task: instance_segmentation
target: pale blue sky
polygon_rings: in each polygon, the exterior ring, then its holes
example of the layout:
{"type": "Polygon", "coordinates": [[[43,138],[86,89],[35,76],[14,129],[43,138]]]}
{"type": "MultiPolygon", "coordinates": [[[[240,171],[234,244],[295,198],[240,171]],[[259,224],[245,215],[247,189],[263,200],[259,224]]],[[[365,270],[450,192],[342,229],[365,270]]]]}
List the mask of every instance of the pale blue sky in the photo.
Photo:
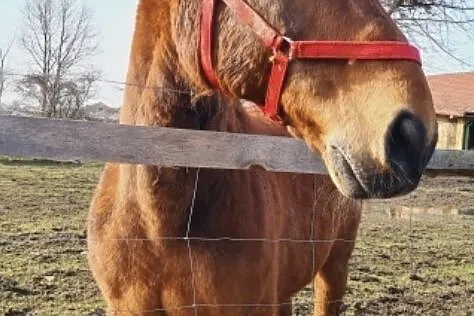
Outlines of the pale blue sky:
{"type": "MultiPolygon", "coordinates": [[[[103,73],[104,79],[119,81],[124,81],[127,65],[137,0],[86,0],[89,6],[94,11],[94,22],[100,33],[100,52],[93,58],[92,63],[97,65],[103,73]]],[[[453,33],[450,37],[452,51],[460,57],[470,62],[470,66],[462,65],[446,57],[433,53],[428,49],[423,49],[424,66],[427,73],[436,73],[466,71],[474,71],[474,44],[466,35],[453,33]]],[[[21,33],[22,20],[21,12],[22,0],[0,0],[0,46],[4,47],[9,40],[15,36],[19,37],[21,33]]],[[[122,92],[114,85],[101,83],[97,98],[113,106],[121,106],[122,92]]],[[[19,47],[15,45],[11,55],[9,66],[12,71],[23,72],[27,71],[27,63],[24,55],[19,47]]],[[[471,2],[474,7],[474,0],[467,0],[471,2]]]]}

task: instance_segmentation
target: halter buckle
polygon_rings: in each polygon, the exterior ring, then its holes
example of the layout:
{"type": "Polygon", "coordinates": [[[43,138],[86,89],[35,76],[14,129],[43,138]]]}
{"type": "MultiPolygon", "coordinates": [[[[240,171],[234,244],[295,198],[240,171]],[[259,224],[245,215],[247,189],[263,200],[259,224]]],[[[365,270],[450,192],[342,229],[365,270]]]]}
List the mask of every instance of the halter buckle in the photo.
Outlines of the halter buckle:
{"type": "Polygon", "coordinates": [[[294,56],[294,52],[293,41],[292,39],[286,36],[277,36],[279,37],[275,40],[275,44],[273,47],[273,55],[271,58],[272,62],[274,60],[276,56],[284,56],[287,60],[292,60],[294,56]]]}

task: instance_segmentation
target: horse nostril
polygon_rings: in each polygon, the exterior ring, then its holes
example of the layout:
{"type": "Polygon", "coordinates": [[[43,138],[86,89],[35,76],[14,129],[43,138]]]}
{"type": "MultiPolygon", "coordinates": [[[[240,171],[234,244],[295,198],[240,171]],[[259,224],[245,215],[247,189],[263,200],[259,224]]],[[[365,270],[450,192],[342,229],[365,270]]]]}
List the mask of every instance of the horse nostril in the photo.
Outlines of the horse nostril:
{"type": "Polygon", "coordinates": [[[396,169],[401,169],[410,180],[418,180],[425,163],[424,155],[425,149],[427,146],[427,134],[426,129],[422,121],[412,113],[406,112],[401,112],[393,122],[387,134],[386,147],[387,158],[389,159],[391,164],[396,166],[396,169]]]}

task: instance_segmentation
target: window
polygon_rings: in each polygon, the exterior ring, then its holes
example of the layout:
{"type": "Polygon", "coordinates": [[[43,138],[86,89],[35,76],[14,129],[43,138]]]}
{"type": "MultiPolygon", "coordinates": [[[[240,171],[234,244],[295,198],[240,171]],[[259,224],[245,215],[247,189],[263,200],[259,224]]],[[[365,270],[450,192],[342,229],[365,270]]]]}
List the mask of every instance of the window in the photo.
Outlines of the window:
{"type": "Polygon", "coordinates": [[[474,150],[474,118],[468,118],[468,120],[466,123],[464,137],[464,148],[462,149],[469,150],[474,150]]]}

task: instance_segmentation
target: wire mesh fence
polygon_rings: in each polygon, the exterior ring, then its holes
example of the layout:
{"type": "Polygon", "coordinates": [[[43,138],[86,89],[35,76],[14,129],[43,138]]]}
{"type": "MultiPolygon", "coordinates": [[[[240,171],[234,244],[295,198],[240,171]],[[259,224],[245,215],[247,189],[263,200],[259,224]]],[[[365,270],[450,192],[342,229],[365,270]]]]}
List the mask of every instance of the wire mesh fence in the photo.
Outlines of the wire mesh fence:
{"type": "MultiPolygon", "coordinates": [[[[190,231],[200,172],[195,177],[193,197],[184,236],[160,236],[158,241],[186,243],[192,278],[188,281],[194,297],[191,303],[171,308],[142,311],[146,314],[169,311],[198,311],[222,308],[231,311],[236,308],[259,308],[270,311],[291,305],[293,315],[312,315],[316,291],[312,283],[294,296],[292,302],[252,304],[203,304],[197,300],[194,275],[192,243],[238,243],[244,245],[256,244],[304,244],[311,247],[313,274],[315,269],[315,246],[337,242],[356,244],[351,261],[348,288],[344,301],[344,313],[348,315],[472,315],[473,307],[474,280],[473,217],[474,193],[474,179],[467,177],[447,177],[425,178],[417,192],[403,198],[387,201],[372,201],[365,204],[358,240],[333,239],[329,240],[305,239],[294,239],[284,236],[277,238],[236,238],[232,236],[201,238],[191,236],[190,231]]],[[[0,313],[8,315],[103,315],[105,307],[88,267],[85,224],[88,206],[101,169],[101,164],[77,164],[0,159],[0,275],[0,313]]],[[[116,241],[126,243],[146,243],[158,240],[122,238],[116,241]]],[[[136,84],[110,80],[100,80],[101,82],[128,86],[136,84]]],[[[310,236],[315,236],[314,213],[310,224],[310,236]]],[[[127,310],[119,310],[116,314],[127,315],[127,310]]],[[[189,91],[169,90],[174,93],[189,93],[189,91]]],[[[7,75],[21,77],[23,74],[9,73],[7,75]]],[[[145,87],[159,89],[168,87],[145,87]]]]}
{"type": "MultiPolygon", "coordinates": [[[[390,201],[373,201],[364,205],[363,219],[350,267],[349,288],[344,299],[346,315],[405,315],[409,314],[438,315],[471,315],[473,303],[473,217],[468,215],[472,210],[474,191],[473,179],[465,177],[425,178],[418,191],[404,198],[390,201]]],[[[87,266],[85,221],[88,205],[102,165],[95,164],[85,165],[3,160],[0,164],[0,250],[0,312],[7,315],[103,315],[104,304],[87,266]]],[[[293,298],[293,315],[311,315],[314,302],[313,290],[310,284],[293,298]]],[[[319,243],[328,241],[315,240],[263,239],[236,239],[224,237],[217,239],[205,239],[200,241],[212,243],[319,243]]],[[[196,302],[176,309],[210,308],[214,306],[196,302]]],[[[187,235],[164,239],[176,239],[184,243],[196,240],[187,235]]],[[[263,304],[262,308],[274,308],[275,304],[263,304]]],[[[230,305],[225,307],[231,312],[234,306],[230,305]]],[[[125,238],[122,242],[134,242],[125,238]]]]}

